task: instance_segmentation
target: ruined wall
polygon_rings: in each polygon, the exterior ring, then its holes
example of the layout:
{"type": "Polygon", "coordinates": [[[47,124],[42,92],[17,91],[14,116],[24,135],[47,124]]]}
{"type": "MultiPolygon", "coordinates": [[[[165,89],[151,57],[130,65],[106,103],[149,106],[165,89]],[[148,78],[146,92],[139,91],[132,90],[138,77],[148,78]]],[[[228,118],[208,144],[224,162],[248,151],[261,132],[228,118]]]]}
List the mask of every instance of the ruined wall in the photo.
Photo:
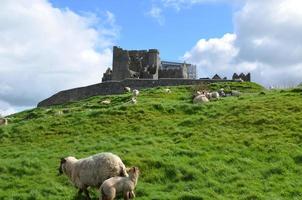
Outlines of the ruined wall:
{"type": "Polygon", "coordinates": [[[103,95],[120,94],[124,93],[124,87],[129,87],[133,89],[152,88],[152,87],[165,86],[191,85],[202,84],[200,83],[224,82],[229,82],[233,80],[222,80],[200,79],[161,79],[157,80],[139,79],[127,79],[122,81],[111,81],[97,84],[85,87],[76,88],[59,92],[56,94],[42,101],[38,105],[38,107],[42,107],[66,103],[81,100],[90,97],[99,95],[103,95]]]}
{"type": "Polygon", "coordinates": [[[144,50],[124,50],[121,48],[114,46],[113,49],[113,59],[112,76],[112,80],[123,80],[129,78],[158,79],[158,71],[160,64],[159,50],[153,49],[148,50],[150,51],[144,50]]]}
{"type": "Polygon", "coordinates": [[[236,73],[234,73],[232,77],[232,80],[236,80],[241,79],[246,82],[251,82],[251,74],[249,73],[245,75],[244,73],[239,74],[239,75],[236,73]]]}
{"type": "Polygon", "coordinates": [[[178,69],[160,69],[159,72],[159,78],[182,78],[187,79],[188,77],[188,75],[185,69],[187,68],[180,68],[178,69]]]}
{"type": "Polygon", "coordinates": [[[130,71],[129,72],[130,59],[128,51],[122,49],[115,46],[113,48],[113,61],[112,76],[112,80],[121,80],[132,77],[131,76],[130,71]]]}

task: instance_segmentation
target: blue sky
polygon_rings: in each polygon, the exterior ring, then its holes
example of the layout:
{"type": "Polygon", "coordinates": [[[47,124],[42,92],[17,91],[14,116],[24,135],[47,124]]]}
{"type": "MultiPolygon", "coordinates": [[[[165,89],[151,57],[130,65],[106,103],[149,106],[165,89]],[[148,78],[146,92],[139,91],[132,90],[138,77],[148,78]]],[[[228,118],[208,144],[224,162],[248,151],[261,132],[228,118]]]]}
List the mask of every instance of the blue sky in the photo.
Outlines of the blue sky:
{"type": "Polygon", "coordinates": [[[87,12],[93,13],[102,17],[106,11],[112,12],[115,16],[117,25],[121,28],[119,36],[116,40],[116,44],[126,49],[141,49],[156,48],[160,50],[162,59],[177,60],[201,38],[221,37],[226,33],[230,33],[233,31],[232,16],[234,10],[232,4],[222,3],[209,3],[191,6],[180,11],[173,8],[163,8],[164,24],[160,24],[158,21],[147,14],[153,6],[158,6],[160,2],[145,0],[84,0],[50,0],[54,7],[65,9],[66,8],[70,9],[80,14],[87,12]]]}

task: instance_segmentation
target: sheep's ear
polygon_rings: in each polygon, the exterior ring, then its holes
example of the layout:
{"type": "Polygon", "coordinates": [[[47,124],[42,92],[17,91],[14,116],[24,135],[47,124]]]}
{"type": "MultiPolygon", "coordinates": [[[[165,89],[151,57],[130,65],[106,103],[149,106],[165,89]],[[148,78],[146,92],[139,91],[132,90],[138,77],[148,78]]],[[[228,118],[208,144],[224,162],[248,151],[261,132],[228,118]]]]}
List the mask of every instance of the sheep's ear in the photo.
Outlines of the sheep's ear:
{"type": "Polygon", "coordinates": [[[133,171],[135,174],[136,170],[136,167],[133,167],[133,171]]]}
{"type": "Polygon", "coordinates": [[[61,164],[65,163],[66,161],[66,159],[65,158],[61,158],[61,164]]]}

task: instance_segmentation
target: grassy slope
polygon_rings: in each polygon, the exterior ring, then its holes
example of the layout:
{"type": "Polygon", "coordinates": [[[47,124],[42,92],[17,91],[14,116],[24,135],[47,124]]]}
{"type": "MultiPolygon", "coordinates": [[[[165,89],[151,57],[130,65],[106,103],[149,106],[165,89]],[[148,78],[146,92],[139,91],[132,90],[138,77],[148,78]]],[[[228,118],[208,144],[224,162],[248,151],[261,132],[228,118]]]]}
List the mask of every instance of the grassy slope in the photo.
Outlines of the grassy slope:
{"type": "MultiPolygon", "coordinates": [[[[49,108],[40,108],[13,115],[11,124],[0,128],[0,199],[75,199],[76,192],[65,176],[56,176],[60,157],[68,155],[83,157],[100,152],[109,151],[118,154],[128,166],[138,165],[142,172],[136,192],[138,200],[161,199],[195,200],[208,199],[301,199],[302,193],[302,99],[301,90],[289,91],[279,91],[260,93],[261,88],[251,83],[233,83],[230,87],[236,87],[247,92],[240,98],[230,97],[203,105],[193,105],[190,100],[192,87],[172,87],[172,94],[164,94],[162,87],[142,91],[137,105],[129,105],[130,94],[94,98],[71,104],[49,108]],[[99,105],[99,100],[108,98],[112,99],[112,105],[99,105]]],[[[98,193],[95,189],[92,196],[97,199],[98,193]]],[[[217,84],[211,87],[220,88],[217,84]]]]}

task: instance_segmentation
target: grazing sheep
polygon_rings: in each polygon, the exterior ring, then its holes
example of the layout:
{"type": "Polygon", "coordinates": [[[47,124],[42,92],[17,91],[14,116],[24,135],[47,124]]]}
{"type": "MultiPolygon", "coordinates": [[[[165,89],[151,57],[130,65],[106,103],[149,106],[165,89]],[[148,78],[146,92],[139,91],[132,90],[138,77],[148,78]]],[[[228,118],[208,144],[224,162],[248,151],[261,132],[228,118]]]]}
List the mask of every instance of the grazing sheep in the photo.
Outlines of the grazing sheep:
{"type": "Polygon", "coordinates": [[[234,90],[232,92],[231,90],[231,95],[234,96],[238,97],[242,94],[238,91],[234,90]]]}
{"type": "Polygon", "coordinates": [[[133,97],[137,97],[139,94],[139,90],[135,89],[133,91],[133,97]]]}
{"type": "Polygon", "coordinates": [[[63,115],[63,111],[61,110],[59,110],[59,112],[58,110],[56,114],[59,115],[63,115]]]}
{"type": "Polygon", "coordinates": [[[8,121],[7,118],[0,118],[0,126],[3,125],[8,125],[8,121]]]}
{"type": "Polygon", "coordinates": [[[203,94],[203,92],[199,91],[196,92],[197,96],[203,94]]]}
{"type": "Polygon", "coordinates": [[[169,88],[165,88],[167,89],[164,89],[165,93],[171,93],[171,90],[169,88]]]}
{"type": "Polygon", "coordinates": [[[197,96],[193,99],[193,103],[204,103],[209,102],[209,99],[203,94],[197,96]]]}
{"type": "Polygon", "coordinates": [[[126,200],[133,199],[135,196],[134,190],[137,184],[138,179],[139,175],[139,169],[136,167],[132,167],[129,172],[129,177],[113,177],[109,179],[108,179],[101,185],[100,190],[101,195],[100,200],[114,200],[115,198],[118,194],[122,194],[123,195],[123,199],[126,200]]]}
{"type": "Polygon", "coordinates": [[[136,104],[137,102],[137,100],[134,96],[131,100],[131,103],[136,104]]]}
{"type": "Polygon", "coordinates": [[[221,90],[220,88],[218,92],[221,97],[226,97],[226,95],[223,88],[221,88],[221,90]]]}
{"type": "Polygon", "coordinates": [[[124,87],[124,91],[127,92],[131,92],[131,88],[129,87],[124,87]]]}
{"type": "Polygon", "coordinates": [[[219,98],[219,93],[217,92],[205,92],[205,95],[208,99],[213,100],[218,100],[219,98]]]}
{"type": "Polygon", "coordinates": [[[101,100],[101,104],[107,104],[107,105],[111,103],[111,100],[107,99],[102,101],[101,100]]]}
{"type": "Polygon", "coordinates": [[[107,179],[116,176],[128,176],[125,166],[122,161],[117,155],[110,153],[101,153],[85,158],[79,160],[74,157],[69,156],[61,159],[59,170],[59,174],[66,174],[73,184],[79,189],[78,194],[80,195],[83,191],[89,200],[90,199],[88,190],[87,189],[89,186],[94,187],[100,187],[103,182],[107,179]]]}

